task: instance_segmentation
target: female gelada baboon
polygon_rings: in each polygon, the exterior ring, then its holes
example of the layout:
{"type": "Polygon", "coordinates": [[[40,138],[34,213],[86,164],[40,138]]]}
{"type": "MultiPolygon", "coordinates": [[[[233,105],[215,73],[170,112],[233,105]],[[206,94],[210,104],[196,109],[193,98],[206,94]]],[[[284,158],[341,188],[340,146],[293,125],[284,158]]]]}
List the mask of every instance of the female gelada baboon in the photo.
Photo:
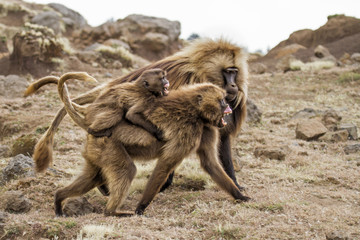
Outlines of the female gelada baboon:
{"type": "MultiPolygon", "coordinates": [[[[118,79],[113,80],[104,86],[99,87],[74,99],[74,103],[83,104],[93,102],[101,92],[112,86],[135,80],[147,69],[160,68],[165,70],[171,86],[170,89],[176,89],[183,85],[205,82],[210,82],[223,88],[226,92],[226,100],[234,112],[224,118],[228,123],[226,127],[220,129],[219,134],[219,156],[223,167],[228,175],[240,189],[235,176],[231,155],[231,136],[237,135],[246,115],[247,81],[247,62],[246,55],[242,49],[223,39],[216,40],[206,39],[200,39],[194,41],[178,53],[139,69],[118,79]]],[[[44,171],[52,160],[52,147],[54,135],[60,123],[66,114],[65,108],[61,108],[47,131],[42,137],[36,146],[34,152],[34,158],[36,165],[37,171],[44,171]]],[[[35,91],[37,86],[30,85],[29,91],[35,91]]]]}
{"type": "MultiPolygon", "coordinates": [[[[127,125],[118,125],[113,128],[110,138],[97,138],[89,134],[83,155],[86,161],[86,165],[82,173],[72,184],[57,191],[55,195],[55,209],[56,215],[62,215],[62,202],[67,198],[83,194],[95,187],[105,183],[109,186],[110,196],[105,211],[105,215],[120,216],[128,216],[132,213],[116,211],[126,196],[131,183],[136,173],[136,169],[133,159],[147,160],[157,158],[157,163],[144,191],[142,198],[138,204],[135,213],[141,215],[165,182],[170,173],[178,166],[185,157],[195,150],[200,160],[201,166],[217,184],[236,199],[244,201],[250,199],[243,195],[222,168],[218,160],[218,128],[226,127],[225,115],[230,114],[231,110],[225,101],[226,91],[211,83],[204,83],[187,86],[170,92],[166,98],[156,99],[151,103],[146,105],[146,109],[143,113],[146,119],[163,131],[163,141],[158,141],[148,146],[133,145],[126,142],[123,137],[123,130],[127,125]]],[[[72,103],[65,92],[62,97],[68,111],[74,111],[69,115],[77,114],[73,108],[68,108],[72,103]]],[[[63,91],[68,91],[65,87],[63,91]]]]}

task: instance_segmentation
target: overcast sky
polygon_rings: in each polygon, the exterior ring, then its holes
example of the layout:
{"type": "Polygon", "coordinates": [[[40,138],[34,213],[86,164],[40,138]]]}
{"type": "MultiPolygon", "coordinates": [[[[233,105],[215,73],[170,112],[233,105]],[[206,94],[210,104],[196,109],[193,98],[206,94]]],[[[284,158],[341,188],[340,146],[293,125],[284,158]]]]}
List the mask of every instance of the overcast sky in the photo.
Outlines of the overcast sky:
{"type": "Polygon", "coordinates": [[[118,0],[85,1],[67,0],[33,0],[32,2],[46,4],[52,2],[60,3],[78,12],[85,17],[89,24],[93,26],[97,26],[111,19],[115,20],[124,18],[131,14],[141,14],[149,16],[161,17],[171,20],[178,20],[181,24],[181,38],[186,38],[193,33],[197,33],[200,35],[214,38],[222,36],[244,47],[247,47],[251,52],[261,49],[264,53],[269,48],[276,46],[281,41],[287,39],[292,32],[306,28],[314,30],[327,23],[327,16],[335,14],[343,14],[360,18],[360,0],[300,0],[296,1],[286,0],[193,0],[128,0],[124,1],[118,0]]]}

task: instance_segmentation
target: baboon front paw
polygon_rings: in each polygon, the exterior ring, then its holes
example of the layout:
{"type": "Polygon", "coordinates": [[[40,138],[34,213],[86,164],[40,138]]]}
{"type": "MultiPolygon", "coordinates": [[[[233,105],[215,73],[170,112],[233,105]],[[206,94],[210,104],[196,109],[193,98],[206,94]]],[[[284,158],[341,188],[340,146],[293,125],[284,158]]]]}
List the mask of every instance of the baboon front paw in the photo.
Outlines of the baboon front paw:
{"type": "Polygon", "coordinates": [[[143,215],[145,210],[145,207],[139,206],[138,206],[135,211],[135,214],[139,215],[143,215]]]}
{"type": "Polygon", "coordinates": [[[234,200],[239,203],[242,202],[246,202],[250,200],[251,200],[251,198],[243,195],[242,195],[238,198],[234,200]]]}

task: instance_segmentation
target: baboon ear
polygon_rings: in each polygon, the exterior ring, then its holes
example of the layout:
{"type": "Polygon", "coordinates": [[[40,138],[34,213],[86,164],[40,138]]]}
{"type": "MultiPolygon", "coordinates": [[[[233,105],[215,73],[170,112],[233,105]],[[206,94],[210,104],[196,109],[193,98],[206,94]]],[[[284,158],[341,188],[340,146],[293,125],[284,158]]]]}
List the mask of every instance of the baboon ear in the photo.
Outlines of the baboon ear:
{"type": "Polygon", "coordinates": [[[202,102],[203,98],[202,95],[197,95],[196,98],[196,103],[200,106],[202,102]]]}

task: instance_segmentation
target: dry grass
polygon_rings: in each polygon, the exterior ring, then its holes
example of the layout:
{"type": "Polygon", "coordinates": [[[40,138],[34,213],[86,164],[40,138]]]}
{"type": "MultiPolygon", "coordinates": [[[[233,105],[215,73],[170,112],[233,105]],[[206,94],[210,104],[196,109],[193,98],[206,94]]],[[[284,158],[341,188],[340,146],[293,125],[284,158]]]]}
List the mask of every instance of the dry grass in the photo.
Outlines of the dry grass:
{"type": "MultiPolygon", "coordinates": [[[[7,239],[37,239],[41,237],[56,239],[320,239],[326,239],[326,235],[335,232],[343,239],[360,239],[360,179],[359,154],[346,155],[342,150],[345,145],[360,142],[352,141],[341,143],[307,142],[295,139],[295,131],[296,121],[291,119],[294,113],[307,107],[318,110],[335,109],[342,118],[343,123],[350,122],[360,127],[360,108],[359,81],[351,81],[347,83],[339,83],[339,77],[352,69],[331,68],[333,69],[305,72],[297,71],[284,74],[250,76],[249,95],[263,112],[263,118],[260,124],[246,126],[241,134],[234,139],[234,154],[239,153],[242,169],[237,174],[240,184],[246,188],[246,194],[252,197],[252,201],[245,203],[237,203],[214,184],[212,180],[201,169],[195,156],[188,157],[177,169],[173,185],[164,192],[158,194],[143,216],[119,219],[114,217],[105,217],[100,212],[72,218],[54,218],[53,207],[53,195],[55,190],[69,182],[81,168],[82,158],[80,154],[85,134],[67,118],[55,138],[54,168],[65,173],[59,175],[51,173],[40,174],[36,177],[17,180],[2,186],[0,192],[11,190],[21,190],[33,202],[33,208],[29,213],[18,215],[10,213],[4,229],[7,239]],[[287,146],[289,150],[284,161],[255,158],[253,153],[256,146],[287,146]]],[[[15,114],[29,125],[28,131],[36,130],[37,126],[45,126],[59,106],[59,101],[52,97],[56,92],[55,88],[33,97],[31,107],[11,112],[4,112],[4,118],[15,114]],[[49,103],[52,107],[44,107],[49,103]]],[[[155,163],[137,163],[137,175],[124,206],[126,210],[134,210],[154,164],[155,163]]],[[[107,199],[94,190],[86,195],[90,203],[99,206],[102,211],[107,199]]],[[[10,144],[13,139],[8,136],[0,144],[10,144]]]]}

